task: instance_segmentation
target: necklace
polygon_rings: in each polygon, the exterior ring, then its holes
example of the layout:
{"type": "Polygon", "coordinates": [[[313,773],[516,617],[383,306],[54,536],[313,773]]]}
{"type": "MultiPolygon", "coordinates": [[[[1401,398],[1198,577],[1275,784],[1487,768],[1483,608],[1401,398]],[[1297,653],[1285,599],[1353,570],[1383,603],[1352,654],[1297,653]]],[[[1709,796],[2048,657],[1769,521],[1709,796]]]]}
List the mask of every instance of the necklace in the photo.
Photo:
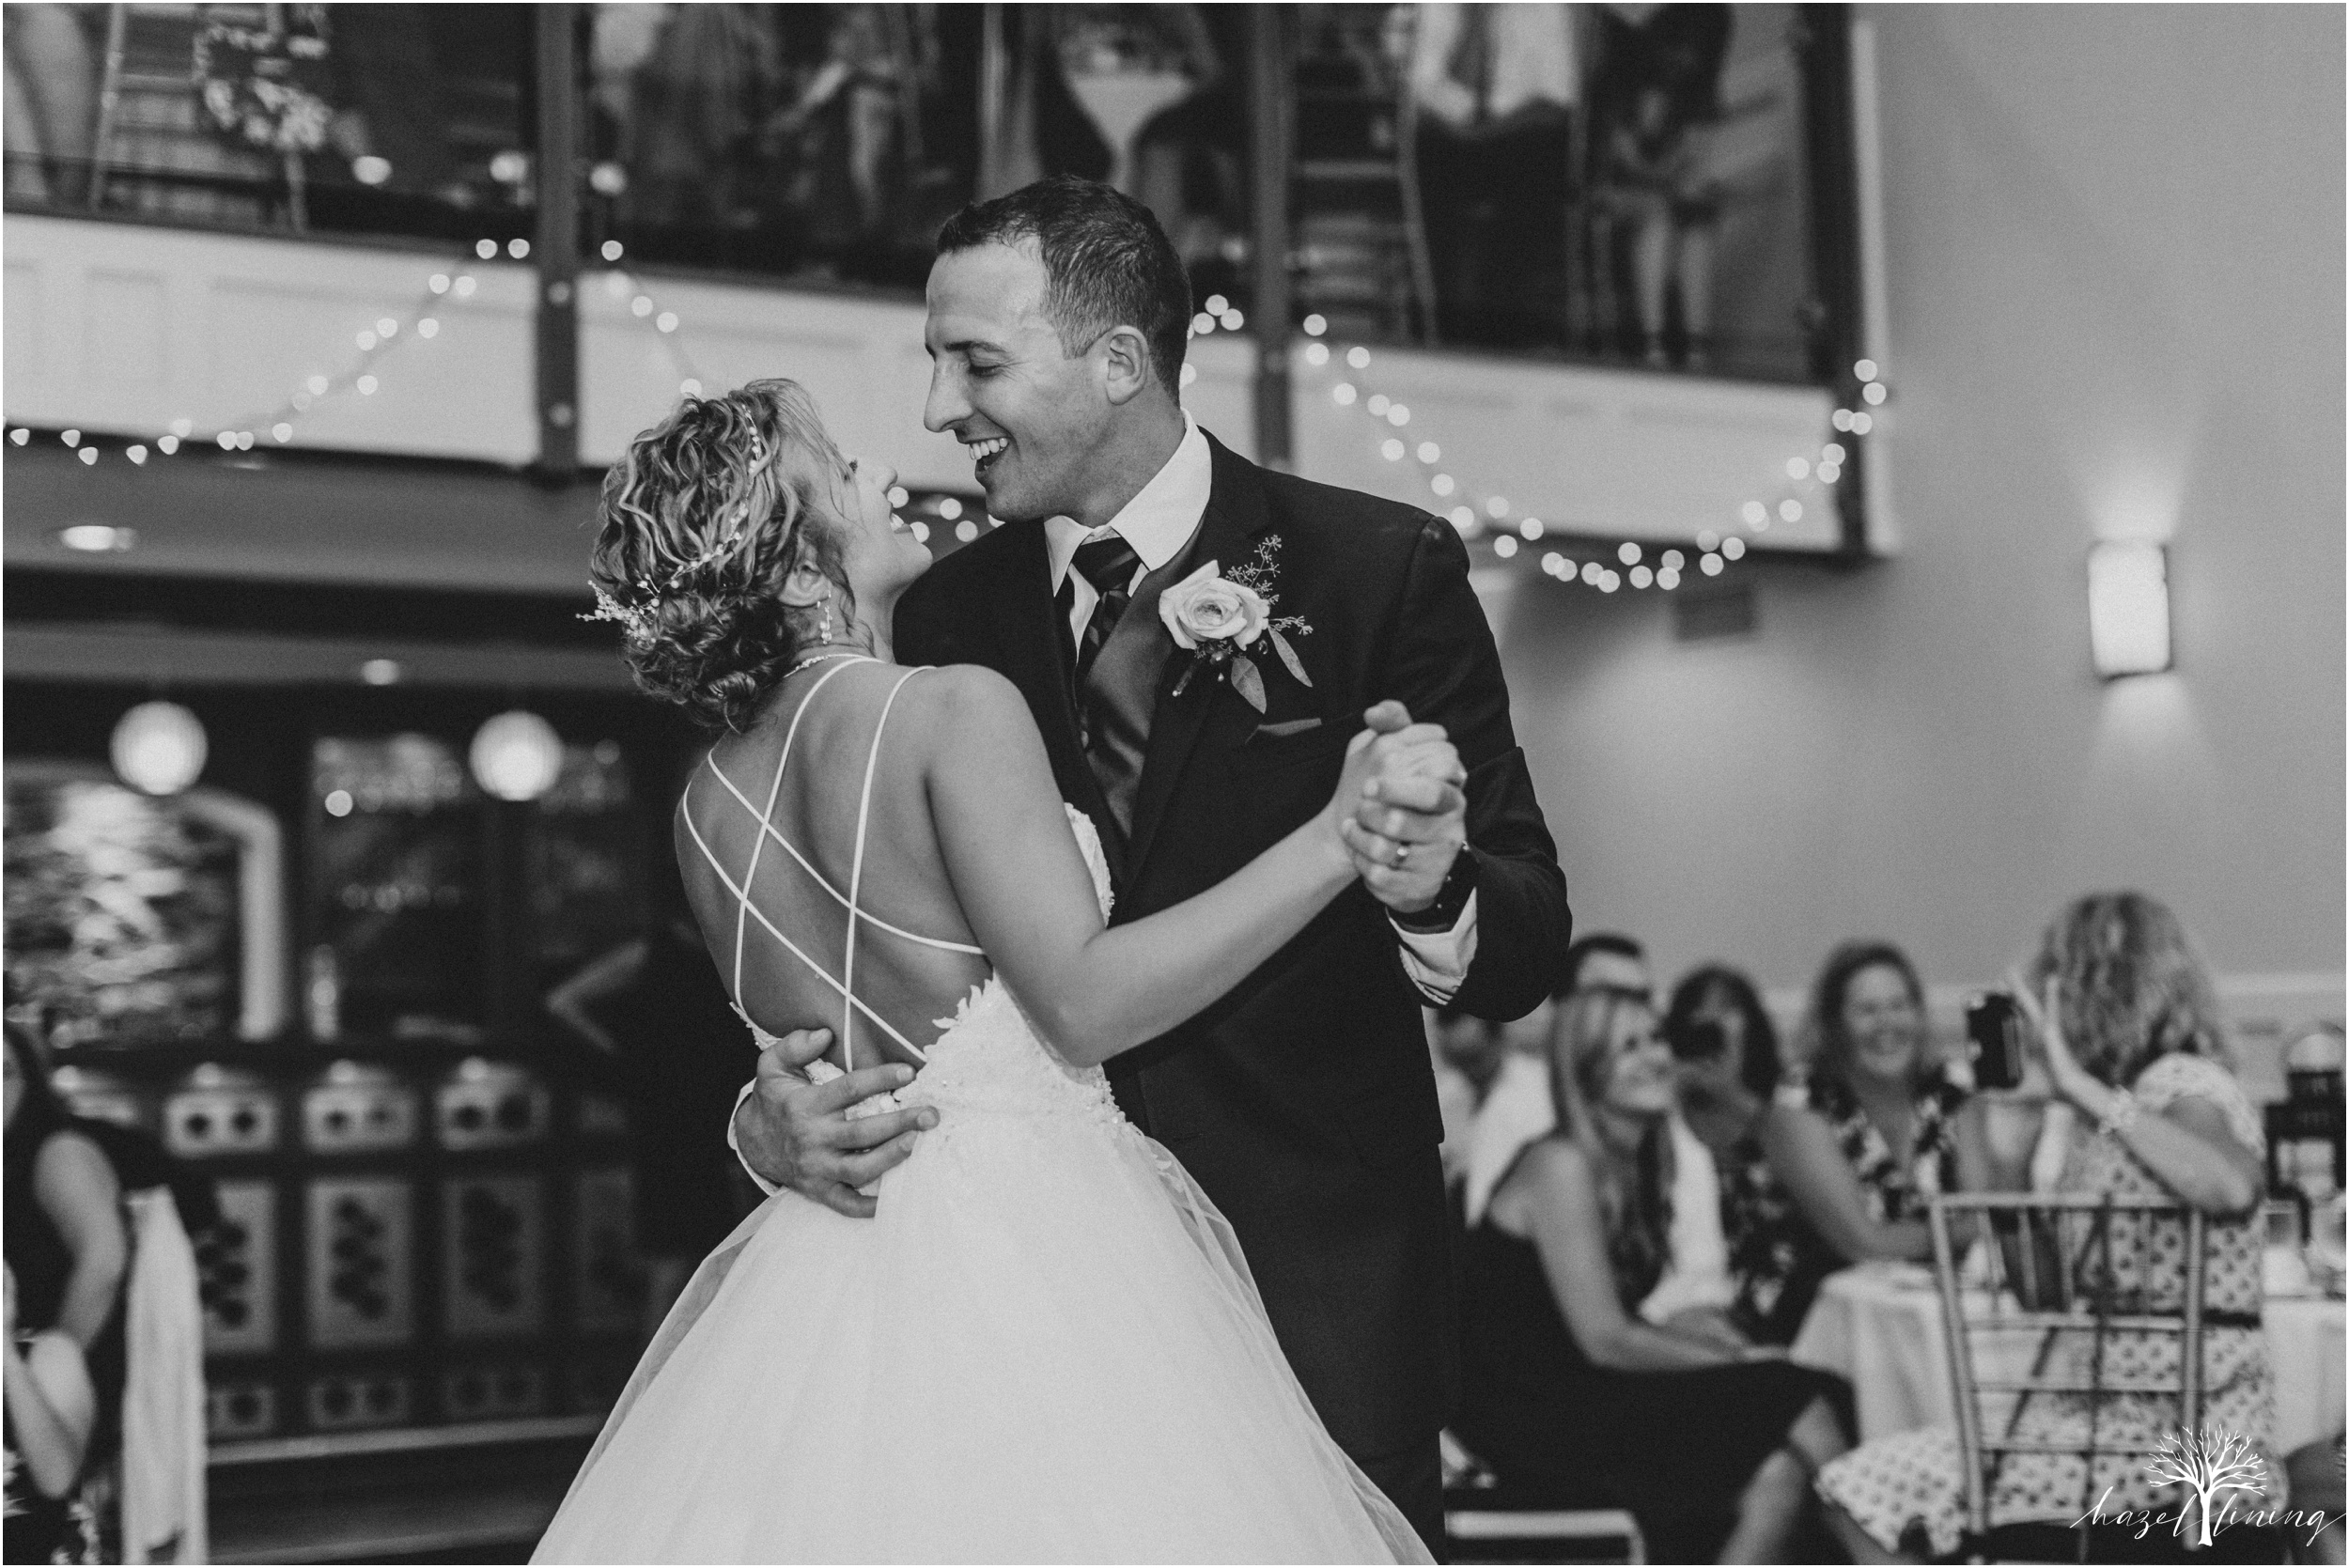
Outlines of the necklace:
{"type": "Polygon", "coordinates": [[[779,678],[778,685],[789,680],[794,675],[823,662],[851,659],[864,659],[870,657],[859,651],[847,651],[817,654],[802,660],[792,666],[779,678]]]}

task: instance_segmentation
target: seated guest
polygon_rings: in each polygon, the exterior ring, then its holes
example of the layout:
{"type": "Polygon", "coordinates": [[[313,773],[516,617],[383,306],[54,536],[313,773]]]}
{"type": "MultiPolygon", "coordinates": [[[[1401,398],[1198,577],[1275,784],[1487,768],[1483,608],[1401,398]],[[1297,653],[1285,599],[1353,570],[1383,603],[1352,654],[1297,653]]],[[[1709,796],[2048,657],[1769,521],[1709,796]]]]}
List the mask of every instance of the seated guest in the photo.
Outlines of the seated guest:
{"type": "Polygon", "coordinates": [[[1932,1193],[1955,1187],[1963,1093],[1944,1077],[1928,1048],[1922,986],[1906,955],[1889,942],[1848,942],[1830,955],[1813,987],[1810,1017],[1815,1049],[1807,1088],[1796,1103],[1779,1105],[1758,1124],[1769,1179],[1743,1196],[1735,1227],[1744,1240],[1741,1295],[1750,1332],[1770,1343],[1791,1343],[1825,1276],[1850,1264],[1871,1260],[1922,1260],[1931,1254],[1925,1212],[1932,1193]]]}
{"type": "Polygon", "coordinates": [[[1772,1114],[1782,1072],[1776,1030],[1751,981],[1735,969],[1710,963],[1690,971],[1672,987],[1662,1030],[1680,1071],[1680,1118],[1693,1141],[1710,1157],[1727,1282],[1725,1322],[1740,1338],[1754,1343],[1788,1343],[1794,1326],[1781,1326],[1777,1301],[1800,1261],[1784,1195],[1770,1173],[1763,1139],[1764,1125],[1772,1114]]]}
{"type": "MultiPolygon", "coordinates": [[[[1517,1048],[1504,1053],[1461,1145],[1457,1174],[1464,1182],[1462,1213],[1469,1224],[1481,1218],[1493,1188],[1524,1146],[1556,1127],[1547,1061],[1557,1005],[1578,993],[1602,991],[1645,999],[1653,988],[1644,951],[1636,939],[1603,931],[1579,939],[1569,947],[1559,987],[1545,1016],[1509,1032],[1517,1048]]],[[[1744,1342],[1726,1315],[1733,1295],[1717,1191],[1719,1182],[1713,1157],[1675,1111],[1668,1123],[1676,1173],[1672,1207],[1672,1219],[1665,1272],[1639,1312],[1651,1322],[1666,1323],[1735,1345],[1744,1342]]]]}
{"type": "MultiPolygon", "coordinates": [[[[46,1338],[53,1333],[68,1346],[88,1389],[95,1426],[86,1426],[74,1445],[75,1471],[59,1491],[39,1481],[40,1494],[63,1509],[95,1462],[109,1458],[118,1423],[102,1418],[120,1407],[125,1370],[123,1288],[129,1259],[129,1241],[116,1171],[97,1143],[78,1127],[51,1086],[30,1034],[11,1022],[7,1027],[5,1097],[5,1256],[12,1285],[12,1339],[24,1335],[23,1368],[8,1369],[27,1391],[9,1390],[11,1451],[20,1436],[32,1440],[17,1424],[18,1403],[37,1387],[48,1389],[54,1406],[58,1378],[70,1384],[64,1356],[46,1338]]],[[[70,1421],[78,1395],[54,1412],[70,1421]]]]}
{"type": "Polygon", "coordinates": [[[1443,1127],[1440,1154],[1446,1187],[1457,1196],[1466,1177],[1469,1145],[1476,1113],[1505,1056],[1507,1037],[1501,1025],[1445,1008],[1423,1010],[1443,1127]]]}
{"type": "Polygon", "coordinates": [[[6,1274],[6,1365],[3,1371],[7,1434],[5,1560],[11,1563],[76,1563],[100,1561],[93,1513],[79,1494],[98,1405],[79,1349],[70,1335],[54,1328],[19,1335],[15,1280],[12,1269],[6,1274]]]}
{"type": "Polygon", "coordinates": [[[113,1166],[98,1143],[79,1126],[49,1082],[31,1035],[15,1024],[7,1025],[5,1251],[18,1286],[21,1326],[28,1332],[55,1327],[67,1333],[88,1359],[101,1398],[119,1394],[122,1350],[121,1295],[129,1260],[129,1240],[121,1211],[121,1188],[113,1166]]]}
{"type": "Polygon", "coordinates": [[[1555,998],[1561,1000],[1588,989],[1613,989],[1646,997],[1652,993],[1653,982],[1643,946],[1632,937],[1613,932],[1595,932],[1579,939],[1569,945],[1555,998]]]}
{"type": "Polygon", "coordinates": [[[1425,1009],[1431,1045],[1437,1063],[1464,1080],[1474,1101],[1480,1103],[1501,1068],[1508,1048],[1509,1033],[1507,1026],[1492,1020],[1482,1019],[1450,1007],[1425,1009]]]}
{"type": "Polygon", "coordinates": [[[1589,989],[1648,997],[1653,990],[1644,950],[1636,939],[1616,932],[1597,932],[1579,938],[1568,947],[1551,1001],[1507,1032],[1516,1048],[1504,1050],[1482,1096],[1468,1133],[1462,1166],[1465,1182],[1465,1218],[1472,1225],[1480,1219],[1497,1183],[1527,1144],[1551,1131],[1555,1125],[1548,1063],[1558,1008],[1565,1000],[1589,989]]]}
{"type": "MultiPolygon", "coordinates": [[[[2050,1105],[2075,1109],[2058,1189],[2065,1193],[2166,1199],[2211,1217],[2204,1265],[2203,1419],[2213,1429],[2248,1435],[2264,1452],[2273,1411],[2266,1343],[2262,1327],[2263,1122],[2233,1077],[2214,986],[2174,914],[2146,895],[2125,893],[2080,898],[2057,916],[2015,989],[2031,1036],[2021,1087],[1981,1094],[1981,1183],[1994,1190],[2029,1190],[2030,1158],[2050,1105]]],[[[2114,1386],[2178,1378],[2180,1338],[2174,1331],[2117,1327],[2051,1332],[2037,1375],[2103,1393],[2029,1393],[2001,1429],[2004,1439],[2038,1449],[2005,1454],[1991,1487],[1991,1523],[2075,1519],[2093,1506],[2108,1514],[2175,1506],[2159,1498],[2142,1456],[2175,1430],[2176,1395],[2113,1392],[2114,1386]],[[2092,1473],[2082,1452],[2045,1452],[2087,1444],[2092,1434],[2098,1448],[2092,1473]]],[[[1859,1560],[1884,1560],[1894,1550],[1954,1551],[1964,1526],[1965,1485],[1955,1432],[1939,1426],[1870,1442],[1823,1471],[1818,1483],[1837,1532],[1859,1560]]],[[[2028,1293],[2034,1279],[2063,1289],[2059,1256],[2080,1260],[2069,1296],[2117,1291],[2156,1315],[2182,1310],[2182,1228],[2173,1218],[2113,1215],[2091,1247],[2086,1219],[2031,1242],[2062,1243],[2030,1273],[2011,1258],[2007,1277],[2028,1293]]],[[[2266,1501],[2233,1495],[2235,1512],[2279,1506],[2281,1467],[2267,1457],[2266,1501]]]]}
{"type": "Polygon", "coordinates": [[[1589,989],[1563,1003],[1548,1061],[1558,1130],[1522,1151],[1466,1240],[1462,1406],[1454,1430],[1529,1502],[1581,1500],[1598,1491],[1632,1509],[1657,1560],[1781,1561],[1808,1497],[1808,1476],[1846,1446],[1830,1408],[1838,1380],[1759,1351],[1643,1323],[1634,1311],[1662,1275],[1670,1226],[1671,1145],[1666,1125],[1675,1096],[1673,1066],[1646,1001],[1615,989],[1589,989]]]}

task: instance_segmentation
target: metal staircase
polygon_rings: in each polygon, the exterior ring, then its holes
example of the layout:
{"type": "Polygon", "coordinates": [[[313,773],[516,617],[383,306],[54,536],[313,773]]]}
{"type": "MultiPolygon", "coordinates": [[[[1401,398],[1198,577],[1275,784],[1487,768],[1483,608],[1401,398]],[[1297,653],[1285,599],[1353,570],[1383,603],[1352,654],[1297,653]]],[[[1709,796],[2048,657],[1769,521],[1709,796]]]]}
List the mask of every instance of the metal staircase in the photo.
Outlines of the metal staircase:
{"type": "Polygon", "coordinates": [[[1367,5],[1303,6],[1291,69],[1296,120],[1290,173],[1295,303],[1299,313],[1323,315],[1332,334],[1424,344],[1435,340],[1435,296],[1415,158],[1416,117],[1406,77],[1413,8],[1367,5]]]}

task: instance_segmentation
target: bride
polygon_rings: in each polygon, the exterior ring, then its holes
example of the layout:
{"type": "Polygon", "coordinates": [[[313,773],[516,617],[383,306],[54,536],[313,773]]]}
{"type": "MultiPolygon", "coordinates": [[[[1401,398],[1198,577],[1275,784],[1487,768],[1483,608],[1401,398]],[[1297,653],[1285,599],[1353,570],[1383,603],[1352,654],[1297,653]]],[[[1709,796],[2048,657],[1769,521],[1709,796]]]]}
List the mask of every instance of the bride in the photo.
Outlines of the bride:
{"type": "Polygon", "coordinates": [[[537,1550],[537,1560],[1427,1561],[1412,1529],[1330,1439],[1281,1354],[1230,1228],[1169,1153],[1124,1121],[1099,1063],[1181,1023],[1270,957],[1353,880],[1340,821],[1375,777],[1456,774],[1457,759],[1434,725],[1358,737],[1330,806],[1221,885],[1148,919],[1108,928],[1109,879],[1091,821],[1060,803],[1042,741],[1016,688],[975,665],[910,670],[889,661],[891,609],[929,556],[891,514],[891,473],[843,459],[796,383],[768,380],[681,409],[638,439],[606,484],[594,567],[601,615],[621,621],[639,680],[724,731],[679,804],[677,843],[699,924],[754,1036],[822,1019],[836,1038],[814,1077],[894,1063],[901,1104],[934,1108],[937,1125],[879,1186],[877,1218],[851,1219],[787,1191],[766,1202],[704,1264],[647,1351],[537,1550]]]}

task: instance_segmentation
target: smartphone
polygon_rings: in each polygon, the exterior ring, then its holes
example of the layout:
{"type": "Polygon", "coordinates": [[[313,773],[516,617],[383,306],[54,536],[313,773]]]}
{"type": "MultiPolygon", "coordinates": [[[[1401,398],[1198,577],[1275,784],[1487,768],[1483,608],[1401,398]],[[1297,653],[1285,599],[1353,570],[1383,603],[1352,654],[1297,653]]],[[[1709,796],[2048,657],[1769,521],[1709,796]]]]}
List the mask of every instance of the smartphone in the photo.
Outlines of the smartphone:
{"type": "Polygon", "coordinates": [[[2024,1074],[2023,1020],[2019,1006],[2012,996],[2003,992],[1990,992],[1974,999],[1967,1007],[1966,1021],[1976,1087],[1987,1090],[2011,1090],[2020,1086],[2024,1074]]]}
{"type": "Polygon", "coordinates": [[[1669,1032],[1667,1043],[1674,1057],[1686,1061],[1710,1061],[1723,1055],[1728,1048],[1726,1034],[1720,1023],[1713,1019],[1690,1019],[1669,1032]]]}

